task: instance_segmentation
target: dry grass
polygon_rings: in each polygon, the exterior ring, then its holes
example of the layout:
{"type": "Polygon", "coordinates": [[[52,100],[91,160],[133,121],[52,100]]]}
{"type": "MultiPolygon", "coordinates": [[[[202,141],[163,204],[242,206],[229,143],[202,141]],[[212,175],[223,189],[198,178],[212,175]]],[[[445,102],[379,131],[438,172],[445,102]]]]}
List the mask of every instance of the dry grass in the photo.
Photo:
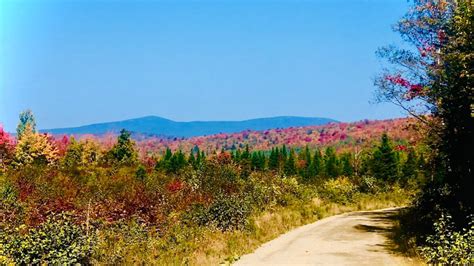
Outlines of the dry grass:
{"type": "Polygon", "coordinates": [[[346,212],[362,210],[370,210],[405,205],[409,203],[407,195],[401,192],[388,192],[375,195],[360,195],[353,203],[344,205],[325,201],[319,198],[315,198],[306,203],[297,202],[285,207],[275,207],[253,216],[247,230],[241,231],[223,232],[206,228],[196,228],[178,227],[175,232],[176,240],[171,242],[167,239],[151,236],[135,243],[125,243],[123,239],[116,239],[107,242],[105,246],[101,246],[101,250],[109,250],[100,261],[109,264],[128,264],[193,265],[207,265],[230,264],[241,256],[253,251],[263,244],[294,228],[310,223],[322,218],[346,212]],[[110,257],[118,253],[122,254],[118,261],[113,261],[110,257]],[[112,252],[114,248],[119,250],[112,252]]]}
{"type": "Polygon", "coordinates": [[[253,218],[253,230],[246,232],[237,231],[228,233],[216,232],[210,232],[205,235],[203,245],[193,253],[193,256],[189,262],[193,265],[216,265],[222,263],[230,263],[242,255],[250,253],[264,243],[269,241],[290,230],[303,225],[314,222],[322,218],[347,212],[363,210],[369,210],[399,206],[408,204],[408,196],[390,192],[369,196],[365,195],[360,197],[357,203],[345,205],[325,202],[318,198],[314,198],[309,204],[275,208],[264,212],[253,218]]]}

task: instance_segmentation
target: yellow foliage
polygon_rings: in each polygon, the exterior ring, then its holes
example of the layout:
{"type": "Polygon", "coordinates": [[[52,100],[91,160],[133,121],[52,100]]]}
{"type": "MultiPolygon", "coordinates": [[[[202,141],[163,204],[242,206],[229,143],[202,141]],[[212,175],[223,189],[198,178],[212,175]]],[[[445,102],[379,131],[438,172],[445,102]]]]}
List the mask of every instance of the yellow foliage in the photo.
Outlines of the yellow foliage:
{"type": "Polygon", "coordinates": [[[47,135],[36,133],[30,129],[26,129],[23,133],[17,144],[15,151],[15,163],[18,165],[43,164],[49,165],[55,163],[59,157],[57,149],[48,139],[47,135]]]}

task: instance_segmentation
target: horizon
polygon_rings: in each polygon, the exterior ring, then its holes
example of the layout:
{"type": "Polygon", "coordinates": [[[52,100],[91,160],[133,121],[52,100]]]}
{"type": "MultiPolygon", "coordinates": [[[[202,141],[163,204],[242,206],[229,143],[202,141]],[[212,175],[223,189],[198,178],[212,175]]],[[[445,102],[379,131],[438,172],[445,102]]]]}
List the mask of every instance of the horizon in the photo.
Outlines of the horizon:
{"type": "MultiPolygon", "coordinates": [[[[207,122],[242,122],[254,120],[268,119],[277,118],[315,118],[328,119],[333,121],[328,123],[355,123],[360,122],[365,120],[374,121],[378,121],[393,120],[400,119],[409,118],[409,116],[403,116],[393,117],[381,119],[369,119],[365,118],[357,120],[345,121],[338,120],[327,117],[322,117],[300,116],[283,116],[261,117],[257,117],[248,119],[236,120],[175,120],[160,116],[154,115],[147,115],[149,116],[144,116],[132,118],[128,118],[120,120],[106,121],[96,123],[79,125],[73,125],[65,127],[57,128],[39,128],[38,131],[44,131],[61,129],[76,128],[103,124],[112,123],[122,122],[134,120],[138,120],[146,118],[157,118],[167,120],[172,122],[181,123],[207,122]]],[[[8,133],[16,134],[13,131],[8,133]]],[[[316,126],[321,126],[320,124],[316,126]]]]}
{"type": "Polygon", "coordinates": [[[3,59],[0,63],[0,122],[9,133],[15,131],[20,111],[31,108],[37,119],[39,129],[60,128],[124,120],[153,115],[177,121],[239,121],[258,118],[283,116],[323,117],[346,122],[367,119],[387,119],[407,116],[392,104],[372,104],[374,87],[372,78],[383,69],[375,55],[376,49],[384,45],[401,43],[401,39],[391,30],[391,26],[402,16],[408,5],[406,1],[392,0],[382,2],[371,0],[331,1],[228,1],[224,3],[215,1],[68,1],[51,0],[39,2],[30,0],[20,1],[7,0],[0,3],[1,54],[3,59]]]}

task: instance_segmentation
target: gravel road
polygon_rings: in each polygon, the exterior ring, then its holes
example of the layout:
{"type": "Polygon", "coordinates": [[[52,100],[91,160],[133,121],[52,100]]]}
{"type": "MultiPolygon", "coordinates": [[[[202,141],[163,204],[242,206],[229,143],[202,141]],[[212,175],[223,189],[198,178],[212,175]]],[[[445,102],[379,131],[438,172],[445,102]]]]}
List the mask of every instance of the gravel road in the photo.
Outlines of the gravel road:
{"type": "Polygon", "coordinates": [[[394,223],[393,218],[400,212],[399,207],[381,210],[371,211],[355,212],[329,217],[308,225],[300,227],[264,244],[253,253],[244,256],[233,265],[417,265],[415,261],[397,254],[394,250],[397,246],[388,238],[394,223]]]}

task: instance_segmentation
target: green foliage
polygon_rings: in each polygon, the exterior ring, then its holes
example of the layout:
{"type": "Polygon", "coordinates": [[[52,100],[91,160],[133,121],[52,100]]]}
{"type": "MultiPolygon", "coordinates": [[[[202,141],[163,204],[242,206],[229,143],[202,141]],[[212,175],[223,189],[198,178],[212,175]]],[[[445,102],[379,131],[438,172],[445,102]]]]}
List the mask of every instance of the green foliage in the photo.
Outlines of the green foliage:
{"type": "Polygon", "coordinates": [[[291,149],[289,153],[288,159],[285,162],[284,167],[284,171],[286,175],[294,175],[297,173],[296,168],[295,157],[295,153],[293,149],[291,149]]]}
{"type": "Polygon", "coordinates": [[[369,176],[363,175],[365,176],[360,177],[359,184],[359,190],[364,193],[370,193],[375,194],[381,191],[381,188],[379,184],[380,182],[379,180],[371,176],[369,176]]]}
{"type": "Polygon", "coordinates": [[[396,154],[392,146],[390,139],[386,133],[384,133],[381,138],[381,142],[374,152],[372,158],[370,169],[373,176],[381,180],[391,181],[392,182],[398,179],[398,164],[396,154]]]}
{"type": "MultiPolygon", "coordinates": [[[[473,88],[474,68],[474,8],[472,1],[464,0],[456,1],[413,1],[413,6],[395,28],[411,47],[407,49],[392,47],[382,49],[380,54],[393,65],[389,73],[385,73],[376,82],[379,88],[379,99],[392,102],[400,106],[419,121],[424,132],[424,142],[428,145],[427,161],[420,156],[417,168],[423,167],[420,172],[427,174],[429,180],[416,200],[410,220],[405,224],[406,228],[411,228],[409,233],[418,240],[418,244],[427,245],[423,250],[425,256],[431,263],[452,264],[472,264],[472,248],[462,243],[472,242],[472,221],[468,232],[461,233],[458,228],[465,228],[467,224],[466,218],[474,213],[474,198],[471,193],[474,183],[472,176],[474,164],[472,153],[474,149],[474,92],[473,88]],[[452,219],[443,214],[448,209],[452,219]],[[434,231],[431,230],[431,225],[436,221],[434,231]]],[[[408,178],[414,175],[413,166],[414,156],[409,154],[402,170],[403,177],[408,178]]],[[[381,170],[381,165],[374,168],[381,170]]]]}
{"type": "Polygon", "coordinates": [[[434,223],[434,227],[435,231],[433,235],[429,235],[426,240],[426,245],[420,248],[421,254],[430,264],[455,265],[466,265],[474,263],[474,219],[471,219],[468,229],[463,229],[460,231],[455,231],[451,216],[443,214],[438,221],[434,223]]]}
{"type": "Polygon", "coordinates": [[[131,138],[131,133],[125,129],[121,129],[119,137],[118,135],[117,144],[111,149],[110,153],[114,161],[115,162],[120,164],[129,165],[136,163],[137,159],[137,153],[134,147],[134,143],[131,138]]]}
{"type": "Polygon", "coordinates": [[[353,198],[357,191],[357,187],[352,183],[348,177],[340,177],[336,179],[330,179],[325,182],[321,191],[320,191],[323,196],[328,199],[335,202],[345,204],[352,202],[353,198]]]}
{"type": "Polygon", "coordinates": [[[20,121],[17,127],[17,136],[20,140],[26,130],[33,131],[31,132],[36,133],[36,122],[33,114],[31,110],[27,110],[20,113],[19,118],[20,121]]]}
{"type": "Polygon", "coordinates": [[[338,176],[339,174],[338,159],[335,152],[334,148],[330,147],[327,147],[324,156],[325,167],[324,165],[325,174],[326,176],[334,178],[338,176]]]}
{"type": "Polygon", "coordinates": [[[408,153],[407,158],[402,167],[402,173],[403,181],[406,182],[411,179],[416,178],[417,174],[417,160],[415,151],[411,148],[408,153]]]}
{"type": "Polygon", "coordinates": [[[144,181],[146,179],[147,175],[147,173],[145,167],[143,165],[139,165],[135,173],[136,178],[140,181],[144,181]]]}
{"type": "Polygon", "coordinates": [[[70,215],[65,212],[60,214],[51,216],[37,228],[27,229],[24,225],[14,229],[0,230],[0,254],[11,259],[16,263],[21,264],[77,264],[75,263],[88,264],[95,241],[93,236],[87,234],[84,228],[75,224],[70,215]]]}
{"type": "Polygon", "coordinates": [[[244,199],[234,196],[221,196],[215,200],[208,208],[202,205],[195,205],[191,213],[190,219],[200,225],[211,226],[223,231],[238,230],[243,230],[248,223],[248,218],[251,212],[250,204],[244,199]]]}
{"type": "Polygon", "coordinates": [[[340,156],[340,161],[342,165],[341,166],[341,174],[344,176],[352,176],[354,172],[353,166],[352,165],[352,161],[351,154],[349,153],[345,153],[340,156]]]}

